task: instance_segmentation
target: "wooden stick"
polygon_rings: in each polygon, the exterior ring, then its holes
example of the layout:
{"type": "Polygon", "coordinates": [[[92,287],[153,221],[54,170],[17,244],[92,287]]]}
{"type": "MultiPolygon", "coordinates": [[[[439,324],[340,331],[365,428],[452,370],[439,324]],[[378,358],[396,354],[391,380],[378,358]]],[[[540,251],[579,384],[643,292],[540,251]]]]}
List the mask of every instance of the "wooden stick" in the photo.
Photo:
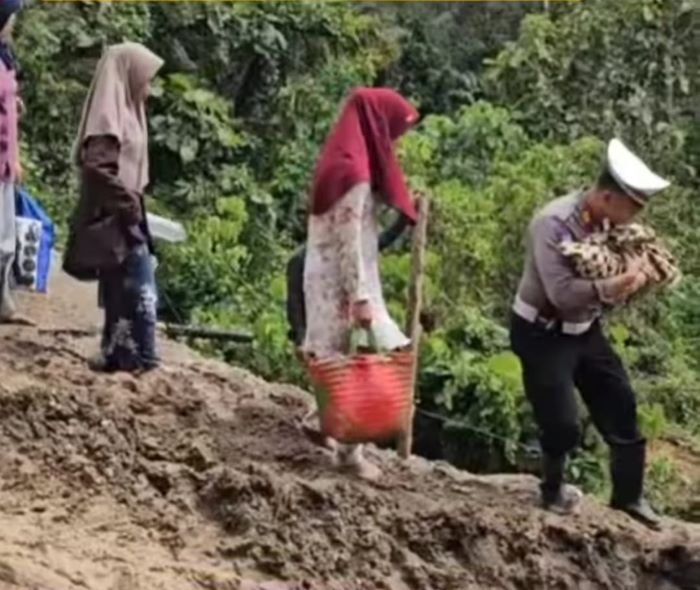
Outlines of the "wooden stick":
{"type": "Polygon", "coordinates": [[[164,329],[167,335],[171,337],[180,336],[228,341],[243,343],[249,343],[253,341],[253,335],[249,333],[236,330],[224,330],[199,326],[172,324],[165,324],[164,329]]]}
{"type": "Polygon", "coordinates": [[[422,332],[420,321],[420,317],[423,295],[423,282],[425,266],[425,253],[429,208],[429,202],[427,197],[420,197],[418,219],[413,235],[412,250],[412,264],[408,298],[408,313],[406,330],[410,337],[412,350],[414,357],[413,374],[411,382],[411,389],[413,393],[413,397],[411,406],[404,429],[398,440],[398,451],[400,456],[405,459],[409,457],[411,453],[413,438],[413,423],[415,408],[415,394],[417,378],[420,340],[422,332]]]}
{"type": "Polygon", "coordinates": [[[97,335],[100,331],[96,328],[62,328],[40,328],[38,333],[43,334],[66,335],[75,337],[92,336],[97,335]]]}

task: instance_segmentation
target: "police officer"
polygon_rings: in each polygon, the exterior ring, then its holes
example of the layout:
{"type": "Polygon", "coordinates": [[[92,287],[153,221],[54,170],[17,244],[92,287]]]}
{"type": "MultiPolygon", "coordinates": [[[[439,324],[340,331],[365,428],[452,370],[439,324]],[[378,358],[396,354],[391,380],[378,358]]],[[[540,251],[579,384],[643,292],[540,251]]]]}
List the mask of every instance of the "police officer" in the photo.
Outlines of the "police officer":
{"type": "Polygon", "coordinates": [[[606,280],[589,280],[578,277],[558,248],[563,241],[580,239],[593,231],[628,222],[643,209],[653,194],[667,187],[669,183],[654,173],[617,138],[608,144],[604,169],[592,188],[556,199],[537,212],[529,225],[525,266],[513,307],[510,333],[512,348],[521,361],[525,391],[538,424],[543,455],[541,495],[543,507],[562,514],[571,513],[582,496],[577,489],[563,484],[567,454],[577,446],[581,432],[574,388],[578,389],[594,423],[610,448],[610,467],[613,490],[611,505],[652,528],[659,528],[659,519],[643,498],[643,481],[645,466],[645,442],[638,429],[635,395],[623,364],[602,332],[600,317],[604,307],[621,303],[645,285],[647,278],[642,268],[633,267],[623,274],[606,280]]]}

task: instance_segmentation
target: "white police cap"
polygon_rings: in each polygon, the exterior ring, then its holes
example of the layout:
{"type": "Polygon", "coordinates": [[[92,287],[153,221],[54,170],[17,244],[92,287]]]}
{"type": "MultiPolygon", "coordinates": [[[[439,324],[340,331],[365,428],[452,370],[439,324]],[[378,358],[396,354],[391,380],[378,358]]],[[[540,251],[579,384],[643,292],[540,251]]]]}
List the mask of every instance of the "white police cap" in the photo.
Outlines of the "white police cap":
{"type": "Polygon", "coordinates": [[[617,183],[625,192],[629,196],[640,204],[645,204],[652,195],[670,186],[670,182],[655,173],[637,156],[628,149],[619,139],[615,138],[608,143],[606,163],[608,170],[617,183]]]}

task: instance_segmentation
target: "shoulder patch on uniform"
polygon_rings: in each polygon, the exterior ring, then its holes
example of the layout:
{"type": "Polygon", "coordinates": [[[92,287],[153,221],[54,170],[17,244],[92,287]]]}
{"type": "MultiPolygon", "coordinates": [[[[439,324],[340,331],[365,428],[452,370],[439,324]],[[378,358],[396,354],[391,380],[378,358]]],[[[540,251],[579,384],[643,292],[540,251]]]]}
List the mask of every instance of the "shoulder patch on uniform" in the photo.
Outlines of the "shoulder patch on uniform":
{"type": "Polygon", "coordinates": [[[555,217],[550,218],[555,222],[556,222],[556,226],[554,230],[554,238],[557,243],[567,243],[576,241],[576,238],[573,232],[561,218],[555,217]]]}

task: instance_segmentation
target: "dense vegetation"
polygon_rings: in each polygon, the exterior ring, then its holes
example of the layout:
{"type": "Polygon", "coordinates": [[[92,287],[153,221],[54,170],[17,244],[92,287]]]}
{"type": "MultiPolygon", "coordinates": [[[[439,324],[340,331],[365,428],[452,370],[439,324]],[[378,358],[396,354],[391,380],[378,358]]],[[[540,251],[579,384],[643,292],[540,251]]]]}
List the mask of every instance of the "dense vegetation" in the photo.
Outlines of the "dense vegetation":
{"type": "MultiPolygon", "coordinates": [[[[438,454],[473,469],[525,469],[534,433],[521,388],[518,363],[508,351],[504,324],[522,261],[521,246],[523,229],[534,208],[546,200],[592,181],[599,169],[604,142],[616,132],[674,182],[674,187],[655,201],[649,219],[669,240],[686,274],[678,291],[616,314],[609,324],[611,337],[631,368],[642,402],[640,411],[646,433],[652,440],[673,437],[697,444],[700,439],[700,365],[697,350],[700,327],[700,210],[697,204],[700,162],[698,9],[693,0],[589,0],[578,5],[492,3],[403,5],[288,3],[114,5],[94,3],[44,5],[26,9],[17,32],[19,56],[25,70],[24,94],[29,112],[23,124],[25,161],[31,187],[61,225],[75,200],[75,177],[68,158],[81,104],[96,61],[105,43],[139,39],[167,59],[151,104],[152,208],[187,222],[190,239],[183,245],[162,248],[159,275],[166,316],[225,326],[247,326],[256,334],[252,347],[224,346],[206,351],[247,366],[266,377],[304,382],[286,338],[283,266],[288,254],[304,238],[306,190],[316,155],[344,94],[354,85],[392,84],[412,99],[427,117],[402,143],[402,158],[414,188],[427,191],[434,201],[428,259],[427,314],[435,328],[426,337],[421,363],[421,408],[450,419],[438,428],[426,421],[420,439],[438,436],[438,454]]],[[[691,518],[692,484],[668,456],[660,454],[652,461],[652,490],[658,503],[691,518]]],[[[604,451],[590,428],[584,450],[571,465],[572,476],[592,490],[605,491],[604,451]]],[[[383,271],[393,311],[402,318],[409,259],[405,242],[383,259],[383,271]]]]}

